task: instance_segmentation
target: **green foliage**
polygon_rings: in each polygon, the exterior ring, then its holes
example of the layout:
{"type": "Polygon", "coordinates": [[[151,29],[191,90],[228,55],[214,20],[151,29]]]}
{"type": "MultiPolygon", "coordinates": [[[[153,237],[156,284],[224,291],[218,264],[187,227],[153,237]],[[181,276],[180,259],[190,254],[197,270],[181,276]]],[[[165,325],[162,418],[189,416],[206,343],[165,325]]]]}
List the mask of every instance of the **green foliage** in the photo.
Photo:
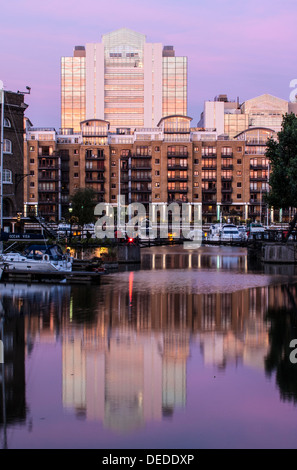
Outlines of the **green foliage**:
{"type": "Polygon", "coordinates": [[[77,222],[81,227],[85,224],[91,223],[95,221],[94,210],[96,203],[96,192],[89,188],[83,189],[78,189],[71,199],[71,204],[72,210],[69,214],[69,221],[71,218],[73,222],[75,217],[77,222]]]}
{"type": "Polygon", "coordinates": [[[266,202],[271,206],[284,209],[297,206],[297,117],[292,113],[284,116],[282,125],[282,129],[278,134],[278,142],[271,138],[267,143],[267,149],[265,153],[270,162],[270,173],[269,177],[270,191],[265,197],[266,202]]]}

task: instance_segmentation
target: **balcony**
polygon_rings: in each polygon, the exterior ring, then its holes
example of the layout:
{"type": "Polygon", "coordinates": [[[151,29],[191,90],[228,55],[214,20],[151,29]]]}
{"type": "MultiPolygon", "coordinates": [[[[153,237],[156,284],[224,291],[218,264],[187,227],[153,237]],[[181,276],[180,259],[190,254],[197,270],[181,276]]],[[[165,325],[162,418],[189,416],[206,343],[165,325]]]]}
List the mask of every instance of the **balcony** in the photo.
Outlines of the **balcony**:
{"type": "Polygon", "coordinates": [[[138,159],[136,160],[141,159],[151,159],[152,157],[152,155],[140,155],[132,154],[131,156],[133,160],[138,159]]]}
{"type": "Polygon", "coordinates": [[[40,162],[38,162],[38,169],[41,170],[59,170],[60,168],[61,167],[57,164],[53,165],[47,164],[43,164],[40,162]]]}
{"type": "Polygon", "coordinates": [[[221,204],[222,204],[226,205],[231,204],[233,203],[233,199],[231,198],[229,199],[223,199],[221,200],[221,204]]]}
{"type": "Polygon", "coordinates": [[[188,158],[189,154],[190,153],[186,152],[182,154],[180,154],[172,152],[167,152],[167,157],[169,158],[173,157],[174,158],[188,158]]]}
{"type": "Polygon", "coordinates": [[[187,187],[186,189],[174,188],[176,189],[169,189],[168,187],[168,193],[187,193],[188,191],[187,187]]]}
{"type": "Polygon", "coordinates": [[[101,160],[101,161],[105,160],[105,155],[103,154],[104,155],[99,155],[95,153],[91,153],[87,151],[85,155],[86,160],[101,160]]]}
{"type": "Polygon", "coordinates": [[[248,146],[251,145],[253,146],[256,145],[266,146],[267,144],[267,140],[263,139],[248,139],[250,140],[246,140],[245,144],[248,146]]]}
{"type": "Polygon", "coordinates": [[[209,181],[214,182],[218,181],[217,180],[217,178],[215,177],[206,177],[202,178],[202,181],[205,182],[209,181]]]}
{"type": "Polygon", "coordinates": [[[223,151],[221,154],[221,158],[233,158],[233,152],[227,153],[223,153],[223,151]]]}
{"type": "Polygon", "coordinates": [[[152,177],[150,176],[142,176],[132,175],[131,177],[131,181],[147,182],[151,182],[152,181],[152,177]]]}
{"type": "Polygon", "coordinates": [[[217,165],[212,165],[214,166],[202,166],[202,170],[215,170],[217,169],[217,165]]]}
{"type": "Polygon", "coordinates": [[[151,193],[151,188],[144,187],[138,188],[133,188],[132,186],[131,191],[131,193],[151,193]]]}
{"type": "Polygon", "coordinates": [[[222,186],[221,191],[223,193],[232,193],[233,191],[232,187],[223,188],[222,186]]]}
{"type": "Polygon", "coordinates": [[[221,170],[233,170],[234,166],[233,168],[233,164],[228,164],[224,165],[226,164],[221,164],[221,170]]]}
{"type": "Polygon", "coordinates": [[[149,162],[145,163],[139,163],[141,162],[137,163],[135,163],[131,165],[129,165],[129,169],[136,170],[151,170],[151,164],[149,162]]]}
{"type": "Polygon", "coordinates": [[[221,176],[221,181],[224,182],[226,181],[231,182],[233,181],[233,176],[221,176]]]}
{"type": "Polygon", "coordinates": [[[215,153],[211,153],[207,154],[203,154],[201,155],[203,159],[204,158],[217,158],[217,154],[215,153]]]}
{"type": "Polygon", "coordinates": [[[167,169],[168,167],[168,170],[185,170],[185,172],[188,168],[188,165],[171,164],[170,165],[168,161],[167,169]]]}
{"type": "Polygon", "coordinates": [[[202,197],[202,203],[204,204],[213,205],[211,204],[216,204],[217,202],[217,198],[209,199],[203,197],[203,194],[202,197]]]}
{"type": "Polygon", "coordinates": [[[253,170],[267,170],[268,172],[268,165],[254,164],[250,164],[250,169],[253,170]]]}
{"type": "Polygon", "coordinates": [[[105,182],[105,177],[101,176],[103,177],[93,178],[85,178],[85,182],[88,183],[101,183],[105,182]]]}
{"type": "Polygon", "coordinates": [[[217,188],[209,188],[205,189],[207,188],[202,188],[202,193],[213,193],[213,194],[217,192],[217,188]]]}
{"type": "Polygon", "coordinates": [[[267,182],[268,181],[268,177],[266,176],[260,176],[254,177],[250,176],[250,181],[263,181],[267,182]]]}
{"type": "Polygon", "coordinates": [[[38,193],[57,193],[60,191],[57,189],[45,189],[38,187],[38,193]]]}
{"type": "Polygon", "coordinates": [[[187,182],[188,181],[188,177],[187,176],[185,177],[181,177],[175,176],[177,177],[168,177],[168,182],[177,181],[183,182],[187,182]]]}

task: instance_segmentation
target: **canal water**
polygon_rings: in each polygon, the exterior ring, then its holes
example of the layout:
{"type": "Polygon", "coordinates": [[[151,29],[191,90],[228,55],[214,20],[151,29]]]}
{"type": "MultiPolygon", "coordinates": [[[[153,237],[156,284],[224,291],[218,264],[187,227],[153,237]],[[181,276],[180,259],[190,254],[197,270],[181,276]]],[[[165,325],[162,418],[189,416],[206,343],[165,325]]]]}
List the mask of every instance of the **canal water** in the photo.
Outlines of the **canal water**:
{"type": "Polygon", "coordinates": [[[5,382],[1,381],[0,442],[2,448],[168,449],[258,448],[297,448],[297,365],[290,361],[290,341],[297,337],[297,273],[293,266],[260,266],[248,260],[245,248],[205,247],[191,251],[178,247],[143,249],[141,266],[126,268],[103,277],[101,286],[0,284],[0,313],[4,314],[4,370],[5,382]]]}

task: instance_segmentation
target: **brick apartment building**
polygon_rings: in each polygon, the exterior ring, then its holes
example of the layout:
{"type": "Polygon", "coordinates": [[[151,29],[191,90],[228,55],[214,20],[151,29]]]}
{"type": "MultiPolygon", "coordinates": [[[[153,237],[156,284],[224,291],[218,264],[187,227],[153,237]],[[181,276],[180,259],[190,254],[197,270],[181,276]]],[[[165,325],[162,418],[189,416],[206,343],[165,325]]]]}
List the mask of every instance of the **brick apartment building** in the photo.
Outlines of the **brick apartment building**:
{"type": "Polygon", "coordinates": [[[24,197],[24,214],[37,213],[48,221],[57,222],[69,214],[69,198],[80,188],[92,188],[96,193],[98,202],[107,202],[116,205],[119,194],[125,196],[125,203],[140,202],[145,205],[177,202],[198,205],[204,223],[210,223],[216,220],[242,222],[248,219],[264,223],[285,220],[289,215],[272,209],[268,211],[264,201],[264,194],[268,191],[269,163],[265,157],[266,139],[276,135],[275,130],[262,127],[249,128],[230,139],[226,136],[219,136],[214,129],[190,128],[191,117],[175,115],[162,118],[157,127],[140,129],[133,131],[122,129],[118,132],[109,132],[109,122],[97,119],[86,120],[81,123],[81,133],[73,133],[72,130],[63,129],[57,132],[52,128],[30,128],[27,133],[24,160],[24,172],[31,175],[25,180],[24,197]]]}

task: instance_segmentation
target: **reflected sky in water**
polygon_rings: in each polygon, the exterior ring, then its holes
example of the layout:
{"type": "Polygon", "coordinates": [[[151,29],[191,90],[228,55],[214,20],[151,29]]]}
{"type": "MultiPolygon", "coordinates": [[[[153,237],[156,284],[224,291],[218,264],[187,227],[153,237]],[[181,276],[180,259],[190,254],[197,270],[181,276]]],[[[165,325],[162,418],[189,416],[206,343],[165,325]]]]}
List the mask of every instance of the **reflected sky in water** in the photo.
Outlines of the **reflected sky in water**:
{"type": "Polygon", "coordinates": [[[6,409],[0,411],[0,441],[2,447],[15,448],[100,448],[104,449],[245,448],[297,448],[297,366],[289,362],[289,343],[297,334],[296,312],[297,290],[295,268],[251,265],[243,248],[204,248],[191,252],[175,247],[143,250],[141,267],[105,276],[100,286],[53,286],[0,284],[1,313],[5,314],[4,332],[5,354],[5,393],[6,409]]]}

